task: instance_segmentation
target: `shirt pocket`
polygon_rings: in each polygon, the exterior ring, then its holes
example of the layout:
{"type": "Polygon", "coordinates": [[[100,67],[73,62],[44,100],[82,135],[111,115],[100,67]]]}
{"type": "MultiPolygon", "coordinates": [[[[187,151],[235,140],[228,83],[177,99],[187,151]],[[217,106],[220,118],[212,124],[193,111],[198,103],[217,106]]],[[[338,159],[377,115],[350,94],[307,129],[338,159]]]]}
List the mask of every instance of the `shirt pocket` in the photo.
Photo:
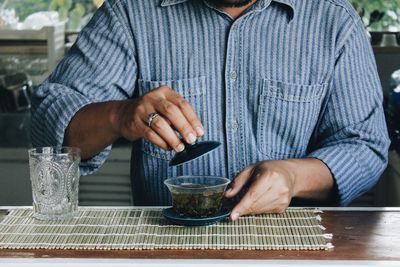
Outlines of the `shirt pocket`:
{"type": "MultiPolygon", "coordinates": [[[[152,90],[161,86],[167,86],[174,90],[178,93],[190,103],[201,121],[205,118],[206,106],[205,108],[206,85],[206,76],[194,78],[176,80],[158,81],[152,81],[138,80],[138,85],[139,91],[141,95],[152,90]]],[[[142,151],[148,155],[159,159],[166,160],[170,161],[175,154],[175,151],[166,151],[158,147],[147,140],[143,138],[142,143],[142,151]]]]}
{"type": "Polygon", "coordinates": [[[263,79],[261,83],[257,121],[257,145],[260,152],[272,159],[281,159],[301,157],[305,155],[310,138],[318,119],[321,106],[322,99],[328,84],[307,85],[286,83],[278,81],[263,79]]]}

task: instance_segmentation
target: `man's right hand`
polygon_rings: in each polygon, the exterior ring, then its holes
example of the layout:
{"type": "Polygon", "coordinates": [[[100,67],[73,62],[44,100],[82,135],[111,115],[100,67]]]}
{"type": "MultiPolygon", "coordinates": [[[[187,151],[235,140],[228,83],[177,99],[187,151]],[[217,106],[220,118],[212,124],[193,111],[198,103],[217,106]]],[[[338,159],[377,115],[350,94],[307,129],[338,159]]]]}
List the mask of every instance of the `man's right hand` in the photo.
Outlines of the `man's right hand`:
{"type": "Polygon", "coordinates": [[[125,138],[132,141],[142,138],[146,139],[165,150],[173,149],[177,152],[184,151],[184,145],[176,133],[176,131],[184,138],[185,142],[191,144],[195,142],[197,138],[204,134],[204,128],[191,105],[179,94],[167,86],[162,86],[148,92],[138,99],[124,101],[120,107],[116,117],[115,116],[116,131],[125,138]],[[147,125],[147,121],[150,114],[156,112],[160,114],[155,118],[151,124],[151,128],[147,125]]]}

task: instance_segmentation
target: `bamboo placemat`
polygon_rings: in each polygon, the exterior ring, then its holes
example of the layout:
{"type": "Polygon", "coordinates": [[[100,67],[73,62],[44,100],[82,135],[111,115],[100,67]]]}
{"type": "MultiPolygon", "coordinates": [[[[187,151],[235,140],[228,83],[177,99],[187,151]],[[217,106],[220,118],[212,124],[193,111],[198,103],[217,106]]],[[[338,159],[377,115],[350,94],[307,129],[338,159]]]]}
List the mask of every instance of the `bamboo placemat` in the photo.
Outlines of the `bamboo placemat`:
{"type": "Polygon", "coordinates": [[[162,216],[160,208],[130,208],[116,209],[80,208],[78,216],[70,220],[56,221],[41,221],[33,218],[33,213],[31,209],[13,209],[0,224],[0,249],[64,249],[85,250],[89,249],[112,250],[167,249],[223,249],[230,250],[234,249],[245,250],[325,250],[333,247],[329,240],[333,235],[324,233],[325,228],[320,224],[321,217],[315,210],[301,209],[288,209],[284,214],[276,215],[272,214],[243,217],[234,222],[227,220],[214,225],[203,227],[188,227],[172,225],[162,216]]]}

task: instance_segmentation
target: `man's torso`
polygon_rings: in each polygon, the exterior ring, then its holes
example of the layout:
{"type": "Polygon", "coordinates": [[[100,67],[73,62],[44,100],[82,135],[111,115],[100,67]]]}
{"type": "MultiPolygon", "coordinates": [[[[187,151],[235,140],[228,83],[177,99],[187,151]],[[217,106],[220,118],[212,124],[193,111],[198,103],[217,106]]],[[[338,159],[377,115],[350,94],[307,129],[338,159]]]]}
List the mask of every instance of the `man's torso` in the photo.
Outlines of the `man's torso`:
{"type": "Polygon", "coordinates": [[[168,200],[168,192],[162,183],[165,178],[182,175],[214,175],[232,178],[246,166],[264,160],[304,157],[313,144],[312,136],[325,101],[329,94],[329,85],[332,78],[341,28],[352,19],[348,14],[347,8],[335,2],[310,0],[304,1],[292,0],[287,3],[259,1],[246,13],[235,21],[203,2],[193,0],[162,7],[160,1],[138,0],[116,1],[115,7],[125,14],[121,19],[133,43],[138,70],[136,86],[138,96],[162,85],[168,85],[182,95],[191,103],[204,125],[207,134],[200,140],[215,140],[223,143],[219,149],[201,158],[178,167],[169,167],[168,163],[175,152],[164,151],[145,140],[134,144],[132,167],[136,204],[165,205],[168,200]]]}

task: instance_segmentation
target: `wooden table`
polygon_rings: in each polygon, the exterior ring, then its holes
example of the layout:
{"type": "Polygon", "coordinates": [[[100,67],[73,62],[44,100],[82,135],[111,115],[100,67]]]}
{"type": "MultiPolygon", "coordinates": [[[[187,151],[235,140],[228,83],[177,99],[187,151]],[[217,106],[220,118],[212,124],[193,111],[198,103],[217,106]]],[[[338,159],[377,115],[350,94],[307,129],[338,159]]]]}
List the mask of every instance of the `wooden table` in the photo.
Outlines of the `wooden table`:
{"type": "MultiPolygon", "coordinates": [[[[278,266],[314,265],[318,266],[322,260],[325,267],[331,264],[339,264],[358,266],[365,266],[366,263],[378,266],[400,266],[400,208],[377,208],[373,209],[365,208],[323,208],[322,224],[327,228],[326,232],[334,235],[332,242],[336,248],[325,251],[273,251],[219,250],[163,250],[111,251],[83,250],[79,251],[73,250],[0,250],[0,264],[7,259],[9,263],[31,259],[48,259],[63,258],[58,264],[74,259],[80,259],[82,263],[86,259],[104,259],[114,266],[119,262],[128,262],[135,263],[139,266],[150,266],[145,264],[151,260],[154,264],[158,262],[163,266],[168,266],[166,259],[175,259],[173,266],[178,266],[179,262],[186,263],[181,266],[188,266],[192,263],[198,267],[199,259],[208,260],[202,262],[211,264],[222,263],[218,266],[228,266],[233,264],[225,264],[234,260],[246,260],[242,263],[264,264],[267,260],[270,267],[272,262],[278,266]],[[154,259],[165,259],[160,261],[154,259]],[[120,261],[115,259],[125,259],[120,261]]],[[[8,209],[1,206],[0,221],[8,209]]],[[[90,266],[90,261],[81,266],[90,266]]]]}

